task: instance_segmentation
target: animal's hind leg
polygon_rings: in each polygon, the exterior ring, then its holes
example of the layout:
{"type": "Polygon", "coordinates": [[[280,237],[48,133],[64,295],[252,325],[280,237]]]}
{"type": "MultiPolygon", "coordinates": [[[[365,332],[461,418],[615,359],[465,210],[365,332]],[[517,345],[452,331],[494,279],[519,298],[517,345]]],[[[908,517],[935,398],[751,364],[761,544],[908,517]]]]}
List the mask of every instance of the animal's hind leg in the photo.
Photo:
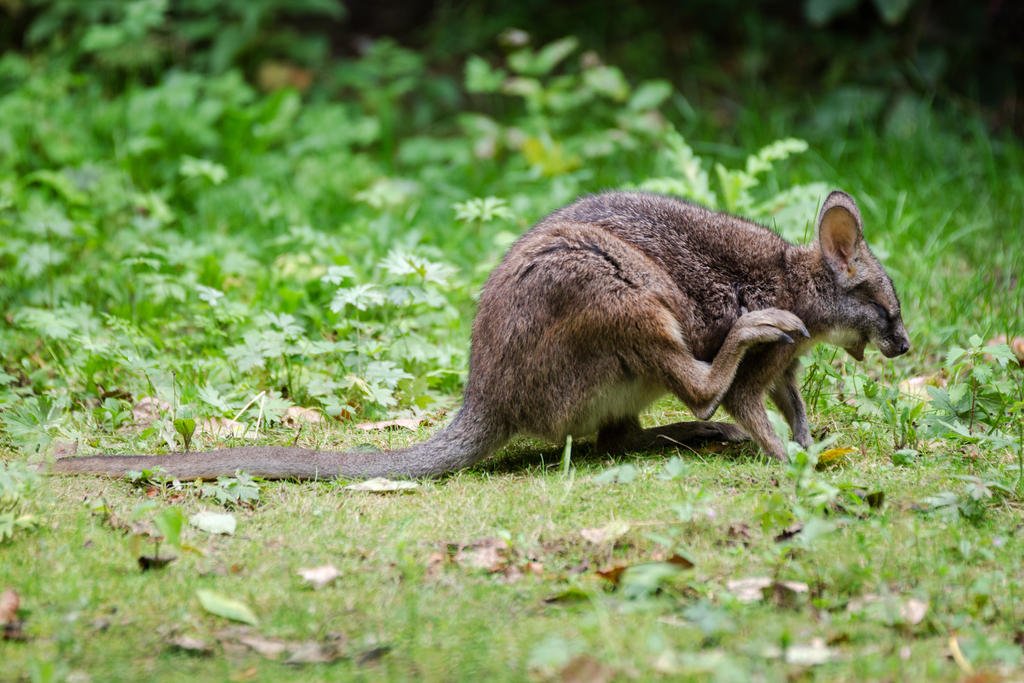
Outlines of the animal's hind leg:
{"type": "Polygon", "coordinates": [[[651,428],[644,430],[643,434],[651,448],[662,447],[670,447],[683,444],[699,443],[713,441],[723,441],[734,442],[749,439],[748,435],[737,425],[724,422],[696,421],[685,421],[651,428]]]}
{"type": "Polygon", "coordinates": [[[811,445],[811,435],[804,402],[801,396],[796,377],[797,363],[792,363],[781,376],[777,378],[770,388],[769,394],[775,404],[783,414],[793,433],[793,438],[805,448],[811,445]]]}
{"type": "Polygon", "coordinates": [[[714,441],[740,441],[748,438],[746,433],[736,425],[728,423],[699,421],[681,422],[646,429],[642,429],[636,416],[608,424],[599,431],[596,446],[597,451],[603,453],[649,450],[714,441]]]}
{"type": "Polygon", "coordinates": [[[785,447],[769,421],[763,398],[763,390],[751,390],[747,392],[731,392],[727,394],[723,402],[724,408],[751,436],[766,454],[778,460],[785,462],[787,458],[785,447]]]}
{"type": "Polygon", "coordinates": [[[653,344],[647,361],[651,378],[658,379],[693,411],[698,418],[707,419],[712,415],[733,383],[738,367],[748,348],[755,344],[778,342],[793,343],[790,332],[808,335],[802,321],[793,313],[778,309],[764,309],[743,314],[734,324],[711,364],[695,359],[683,340],[676,323],[665,310],[665,325],[660,338],[653,344]]]}
{"type": "Polygon", "coordinates": [[[638,416],[633,415],[612,421],[604,425],[599,429],[595,444],[595,450],[599,453],[620,453],[636,449],[635,442],[640,438],[644,431],[640,425],[638,416]]]}

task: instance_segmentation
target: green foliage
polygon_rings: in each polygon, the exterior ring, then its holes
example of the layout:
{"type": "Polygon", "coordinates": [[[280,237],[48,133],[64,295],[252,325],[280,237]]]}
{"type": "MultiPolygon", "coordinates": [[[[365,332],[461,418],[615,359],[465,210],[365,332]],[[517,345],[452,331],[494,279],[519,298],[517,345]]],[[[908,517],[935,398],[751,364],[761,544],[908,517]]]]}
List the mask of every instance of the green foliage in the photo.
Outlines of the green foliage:
{"type": "Polygon", "coordinates": [[[718,181],[718,192],[713,189],[705,161],[697,155],[678,132],[671,130],[666,133],[663,158],[673,175],[648,179],[640,184],[640,189],[684,197],[708,206],[755,219],[772,223],[785,238],[796,241],[804,240],[818,205],[829,189],[824,183],[812,183],[795,186],[769,194],[757,191],[765,174],[771,174],[775,164],[808,149],[806,141],[791,138],[774,141],[748,157],[742,169],[729,169],[719,162],[714,163],[715,175],[718,181]]]}
{"type": "Polygon", "coordinates": [[[237,471],[234,477],[218,477],[216,482],[201,482],[197,484],[199,488],[201,497],[213,499],[219,504],[229,508],[238,506],[253,507],[260,501],[261,480],[250,477],[242,471],[237,471]]]}
{"type": "Polygon", "coordinates": [[[926,405],[921,402],[905,400],[901,395],[899,387],[889,383],[880,382],[861,373],[854,373],[857,396],[853,400],[859,417],[870,423],[877,423],[889,429],[893,436],[893,447],[896,451],[917,447],[919,422],[926,409],[926,405]]]}
{"type": "Polygon", "coordinates": [[[947,351],[943,367],[950,378],[947,388],[927,385],[926,389],[935,407],[928,420],[929,435],[949,438],[968,443],[988,442],[996,447],[1005,447],[1013,442],[1013,432],[1019,430],[1019,408],[1015,405],[1023,398],[1021,384],[1024,375],[1013,353],[1006,344],[986,345],[978,335],[972,335],[966,348],[954,345],[947,351]]]}
{"type": "Polygon", "coordinates": [[[506,56],[506,68],[493,68],[480,57],[471,57],[466,66],[465,87],[469,92],[503,95],[519,105],[505,123],[481,114],[463,115],[461,119],[463,130],[474,139],[474,154],[484,158],[500,158],[504,153],[521,155],[533,177],[559,178],[555,185],[560,199],[577,193],[582,183],[594,178],[594,166],[609,158],[652,144],[667,127],[657,111],[672,92],[665,81],[646,81],[634,89],[619,68],[603,64],[592,52],[582,56],[576,66],[568,60],[578,47],[577,39],[567,37],[536,49],[524,44],[506,56]]]}
{"type": "MultiPolygon", "coordinates": [[[[1024,383],[1006,348],[981,342],[997,333],[1019,333],[1021,251],[1013,229],[1022,194],[1020,145],[987,133],[976,122],[935,115],[921,99],[847,88],[793,114],[795,104],[751,88],[731,105],[732,85],[709,99],[684,96],[662,78],[639,80],[568,38],[537,46],[518,33],[502,58],[481,50],[459,69],[385,39],[372,42],[357,57],[328,63],[321,33],[296,41],[291,22],[339,15],[339,3],[136,1],[34,4],[29,55],[5,52],[0,63],[0,449],[13,454],[48,452],[56,438],[75,440],[88,452],[202,448],[277,428],[275,443],[304,440],[325,448],[369,438],[347,425],[384,412],[444,411],[462,387],[475,294],[508,245],[536,219],[584,192],[634,187],[670,192],[766,222],[788,238],[804,241],[826,187],[844,187],[860,201],[869,241],[897,282],[916,350],[907,357],[854,364],[824,346],[808,358],[804,390],[819,441],[781,465],[763,462],[749,445],[684,452],[661,462],[624,454],[609,468],[588,461],[586,443],[563,449],[562,466],[511,477],[491,465],[420,487],[424,495],[371,501],[322,485],[265,484],[243,474],[185,486],[155,469],[105,493],[137,512],[128,526],[103,501],[104,524],[84,519],[78,501],[95,497],[95,480],[50,477],[45,485],[48,542],[0,561],[0,584],[16,586],[29,606],[31,641],[8,648],[13,676],[123,678],[137,676],[138,652],[158,652],[152,671],[183,666],[208,677],[225,677],[222,658],[188,658],[166,650],[169,621],[211,636],[221,631],[204,612],[269,625],[265,634],[334,632],[339,613],[350,641],[398,644],[379,664],[381,678],[452,677],[453,672],[571,678],[579,669],[609,667],[582,677],[774,678],[782,676],[955,678],[950,632],[974,666],[1015,666],[1012,624],[1020,623],[1020,582],[1007,570],[1021,553],[1015,513],[1024,489],[1024,383]],[[137,580],[109,560],[126,546],[130,544],[168,543],[184,551],[143,600],[125,601],[137,580]],[[208,503],[258,513],[256,533],[202,538],[204,548],[190,548],[183,512],[208,503]],[[296,590],[295,568],[331,561],[343,577],[331,590],[296,590]],[[308,68],[312,86],[268,87],[261,72],[269,58],[308,68]],[[808,665],[791,659],[805,636],[833,640],[842,660],[808,665]],[[765,573],[764,605],[739,603],[723,582],[765,573]],[[931,600],[921,626],[900,613],[899,593],[931,600]],[[484,537],[471,570],[461,567],[452,540],[484,537]],[[288,409],[305,405],[337,419],[296,428],[288,409]],[[930,402],[900,392],[902,378],[927,372],[930,402]],[[497,598],[518,613],[517,629],[496,628],[490,606],[497,598]],[[623,570],[616,590],[594,590],[595,570],[623,570]],[[810,584],[805,604],[776,590],[775,580],[810,584]],[[870,644],[902,639],[912,651],[875,652],[870,644]],[[104,626],[114,605],[132,632],[104,626]],[[131,411],[155,404],[151,424],[131,411]],[[198,581],[215,588],[189,603],[198,581]],[[615,532],[581,537],[598,524],[615,532]]],[[[39,522],[43,486],[16,461],[0,468],[0,536],[15,544],[39,522]]],[[[337,678],[366,676],[357,656],[332,665],[337,678]]],[[[733,79],[735,72],[698,65],[685,78],[733,79]]],[[[831,79],[840,79],[858,54],[836,54],[831,79]]],[[[655,421],[680,420],[680,404],[665,400],[655,421]]],[[[738,53],[739,70],[756,69],[756,45],[738,53]]],[[[389,432],[372,438],[384,449],[414,437],[389,432]]],[[[291,675],[281,660],[261,662],[269,677],[291,675]]],[[[144,567],[166,566],[157,548],[144,567]]]]}
{"type": "Polygon", "coordinates": [[[27,397],[24,401],[12,405],[2,414],[2,421],[5,430],[15,444],[28,453],[36,453],[41,451],[51,442],[54,430],[59,427],[63,419],[63,414],[69,404],[65,395],[54,400],[45,395],[27,397]]]}
{"type": "Polygon", "coordinates": [[[16,534],[26,532],[35,528],[40,522],[33,495],[39,483],[38,476],[22,463],[0,463],[0,544],[10,541],[16,534]]]}
{"type": "MultiPolygon", "coordinates": [[[[848,14],[860,5],[868,3],[860,0],[805,0],[804,7],[804,14],[808,21],[815,25],[821,26],[844,14],[848,14]]],[[[913,4],[915,0],[872,0],[871,2],[883,20],[887,24],[898,24],[913,4]]]]}
{"type": "Polygon", "coordinates": [[[146,488],[152,486],[156,486],[161,488],[172,482],[163,467],[158,466],[151,469],[146,469],[139,471],[130,471],[126,472],[126,480],[135,487],[142,488],[146,488]]]}
{"type": "MultiPolygon", "coordinates": [[[[181,547],[181,531],[185,523],[185,518],[179,507],[168,507],[160,510],[153,518],[153,524],[163,537],[163,541],[169,545],[176,547],[181,547]]],[[[159,556],[158,551],[154,555],[159,556]]]]}
{"type": "Polygon", "coordinates": [[[461,221],[487,223],[499,219],[510,219],[513,215],[511,210],[507,205],[506,200],[495,197],[487,197],[485,198],[476,198],[454,204],[456,219],[461,221]]]}
{"type": "Polygon", "coordinates": [[[956,475],[954,478],[964,482],[960,492],[946,491],[927,497],[924,501],[931,510],[952,521],[961,517],[976,524],[984,519],[990,508],[1013,494],[1013,489],[999,479],[969,475],[956,475]]]}
{"type": "MultiPolygon", "coordinates": [[[[0,301],[14,325],[3,334],[28,364],[4,369],[30,396],[1,418],[14,444],[31,451],[45,449],[56,430],[85,408],[105,431],[115,433],[128,423],[130,403],[110,396],[152,396],[173,403],[173,418],[156,424],[156,434],[173,447],[175,430],[187,450],[203,418],[231,417],[260,425],[278,425],[289,406],[313,405],[336,417],[396,410],[418,411],[450,401],[465,368],[471,297],[502,251],[529,219],[617,176],[611,159],[635,157],[664,140],[674,149],[689,149],[655,111],[672,93],[665,81],[648,81],[634,88],[618,70],[586,56],[573,65],[576,42],[568,38],[536,50],[525,47],[511,53],[497,93],[517,103],[501,121],[478,112],[457,117],[463,135],[452,138],[404,137],[399,108],[424,79],[422,57],[383,40],[340,75],[338,86],[355,93],[355,104],[302,100],[291,90],[261,96],[234,71],[211,77],[176,70],[151,85],[133,85],[107,98],[7,57],[15,86],[0,97],[0,114],[7,115],[12,152],[1,163],[0,301]],[[39,339],[53,364],[23,355],[39,339]],[[395,163],[381,157],[374,145],[395,149],[395,163]],[[540,178],[551,186],[542,193],[533,189],[540,178]],[[48,131],[83,130],[73,138],[48,131]]],[[[744,172],[718,171],[735,188],[728,202],[749,202],[750,181],[800,145],[784,141],[750,157],[744,172]]],[[[140,4],[119,30],[126,41],[154,20],[140,4]]],[[[472,59],[467,67],[468,89],[473,91],[486,65],[472,59]]],[[[97,23],[100,37],[116,23],[97,23]]]]}
{"type": "Polygon", "coordinates": [[[169,65],[183,54],[189,55],[189,67],[217,72],[257,55],[285,57],[308,63],[324,58],[327,50],[327,35],[302,35],[285,21],[286,17],[303,19],[342,18],[345,6],[337,0],[261,0],[254,2],[239,0],[212,3],[205,0],[98,0],[87,2],[71,0],[32,1],[42,9],[33,16],[25,37],[28,44],[60,55],[73,64],[114,72],[148,72],[169,65]]]}

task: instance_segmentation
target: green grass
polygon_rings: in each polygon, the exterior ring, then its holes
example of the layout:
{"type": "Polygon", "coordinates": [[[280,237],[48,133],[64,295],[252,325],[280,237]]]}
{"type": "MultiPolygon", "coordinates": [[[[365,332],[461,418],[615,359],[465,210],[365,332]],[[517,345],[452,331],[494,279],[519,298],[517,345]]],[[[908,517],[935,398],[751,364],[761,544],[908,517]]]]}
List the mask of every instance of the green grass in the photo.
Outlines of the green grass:
{"type": "MultiPolygon", "coordinates": [[[[178,73],[115,93],[44,62],[6,55],[0,64],[0,375],[0,514],[31,515],[39,523],[0,542],[0,588],[18,591],[26,641],[0,640],[0,680],[232,679],[520,679],[556,677],[573,657],[589,656],[619,678],[958,680],[970,669],[1020,674],[1021,579],[1019,571],[1021,371],[970,341],[1023,333],[1024,148],[969,121],[921,105],[914,116],[879,129],[848,122],[816,103],[775,102],[756,92],[728,125],[658,95],[663,86],[630,84],[624,96],[613,72],[585,75],[570,64],[538,77],[539,96],[459,90],[457,117],[449,101],[433,96],[420,58],[392,47],[407,72],[396,74],[367,58],[368,83],[339,96],[258,93],[236,75],[204,77],[178,73]],[[662,116],[672,120],[710,180],[710,200],[727,207],[713,164],[735,170],[766,144],[796,135],[808,149],[775,162],[738,201],[788,236],[804,237],[819,197],[809,183],[846,189],[861,203],[867,239],[895,280],[914,350],[891,363],[872,353],[861,366],[824,347],[808,358],[804,389],[819,436],[854,449],[842,466],[820,470],[764,462],[750,446],[598,458],[577,442],[568,476],[562,474],[562,445],[518,440],[488,462],[402,494],[360,494],[339,483],[266,483],[256,507],[235,509],[236,535],[217,538],[187,526],[175,562],[162,571],[140,572],[136,557],[153,552],[94,512],[102,500],[119,519],[145,521],[172,507],[190,514],[218,506],[191,487],[159,489],[91,478],[43,478],[27,489],[12,482],[24,468],[76,443],[78,452],[164,452],[177,445],[174,418],[236,418],[267,443],[346,448],[368,440],[385,449],[427,438],[451,413],[464,377],[475,294],[509,243],[535,220],[581,193],[669,178],[684,181],[662,116]],[[296,643],[330,641],[344,657],[330,664],[286,665],[240,646],[227,621],[202,610],[195,591],[209,589],[245,601],[260,619],[251,632],[296,643]],[[725,584],[749,576],[807,583],[793,600],[740,603],[725,584]],[[695,564],[651,584],[639,568],[616,589],[597,570],[653,562],[679,552],[695,564]],[[501,537],[510,546],[496,573],[455,561],[459,546],[501,537]],[[431,419],[419,432],[363,433],[354,423],[401,414],[431,419]],[[819,638],[831,648],[829,661],[812,666],[769,656],[819,638]],[[917,375],[946,387],[924,406],[895,387],[917,375]],[[289,406],[314,407],[331,418],[297,432],[283,423],[289,406]],[[330,563],[342,572],[333,584],[314,591],[296,571],[330,563]],[[618,520],[630,526],[616,541],[593,545],[579,533],[618,520]],[[146,396],[167,402],[149,426],[133,425],[131,410],[146,396]],[[210,655],[186,654],[169,643],[182,634],[206,640],[210,655]],[[602,484],[609,467],[636,467],[633,481],[602,484]],[[851,489],[885,493],[880,509],[859,503],[851,489]],[[910,598],[928,603],[922,620],[899,615],[910,598]],[[797,522],[806,529],[785,543],[774,539],[797,522]],[[359,657],[376,646],[390,649],[372,662],[359,657]]],[[[686,418],[680,404],[666,398],[645,419],[654,424],[686,418]]],[[[194,449],[228,443],[197,433],[194,449]]]]}
{"type": "MultiPolygon", "coordinates": [[[[912,508],[925,496],[948,487],[947,474],[971,469],[956,457],[935,457],[917,468],[896,468],[872,455],[855,454],[846,470],[824,474],[828,480],[851,479],[886,494],[885,509],[862,518],[839,516],[840,528],[804,546],[773,541],[781,526],[757,521],[770,495],[791,496],[791,485],[775,464],[766,464],[744,447],[684,457],[687,473],[675,481],[659,480],[665,457],[633,455],[614,460],[640,469],[635,482],[597,485],[593,477],[613,461],[578,453],[570,477],[561,476],[556,451],[545,448],[547,466],[538,465],[536,444],[518,443],[492,462],[402,495],[357,494],[332,483],[268,485],[256,510],[239,511],[236,536],[214,538],[192,529],[185,536],[203,555],[170,551],[180,559],[161,572],[139,573],[128,539],[91,514],[83,502],[103,498],[124,519],[146,495],[121,483],[84,478],[46,481],[45,528],[5,549],[2,582],[17,587],[25,603],[29,643],[2,643],[7,672],[31,670],[33,662],[56,661],[61,674],[84,670],[107,680],[231,677],[257,667],[257,680],[350,677],[523,679],[532,661],[560,669],[564,654],[590,654],[622,675],[650,676],[656,665],[695,675],[708,663],[685,658],[702,652],[718,676],[743,678],[758,672],[775,681],[804,668],[763,656],[767,648],[821,637],[834,644],[838,660],[813,669],[816,676],[855,680],[886,678],[956,680],[961,673],[945,654],[950,634],[958,633],[966,657],[981,670],[1020,663],[1013,628],[1022,619],[1020,585],[1014,567],[1022,550],[1016,504],[998,507],[979,524],[945,523],[912,508]],[[194,593],[204,587],[247,601],[261,619],[258,633],[300,642],[343,633],[344,652],[354,654],[384,644],[392,649],[378,663],[363,665],[346,661],[297,669],[235,648],[204,657],[177,652],[167,642],[177,632],[214,642],[227,623],[202,611],[194,593]],[[696,565],[668,582],[658,594],[629,600],[596,575],[598,569],[647,561],[666,548],[684,550],[696,565]],[[541,570],[513,580],[453,562],[447,546],[496,536],[511,539],[513,564],[540,563],[541,570]],[[811,591],[791,606],[738,603],[725,589],[726,580],[758,576],[805,582],[811,591]],[[337,581],[318,591],[304,586],[296,570],[329,563],[341,570],[337,581]],[[632,528],[613,544],[590,545],[579,531],[625,520],[632,528]],[[927,615],[919,624],[900,623],[897,602],[912,597],[928,603],[927,615]],[[851,601],[878,593],[893,602],[851,612],[851,601]],[[583,592],[578,601],[546,603],[572,586],[583,592]],[[749,538],[729,536],[732,525],[745,525],[749,538]],[[673,507],[688,504],[694,508],[687,522],[673,507]],[[708,622],[694,620],[694,605],[706,609],[708,622]]],[[[188,495],[174,503],[189,513],[209,506],[188,495]]]]}

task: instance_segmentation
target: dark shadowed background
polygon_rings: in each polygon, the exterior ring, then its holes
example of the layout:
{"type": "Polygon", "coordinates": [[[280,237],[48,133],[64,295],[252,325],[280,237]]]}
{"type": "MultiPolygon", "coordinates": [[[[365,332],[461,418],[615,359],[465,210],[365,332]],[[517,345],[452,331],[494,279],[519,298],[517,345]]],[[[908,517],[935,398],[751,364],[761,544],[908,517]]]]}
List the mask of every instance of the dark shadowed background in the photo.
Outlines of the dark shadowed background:
{"type": "MultiPolygon", "coordinates": [[[[333,58],[360,56],[374,39],[389,38],[424,55],[438,78],[458,78],[464,58],[471,53],[487,56],[501,49],[498,37],[509,28],[523,29],[538,45],[569,34],[634,77],[669,77],[696,108],[715,107],[726,125],[733,110],[752,100],[801,106],[823,98],[827,107],[857,101],[861,115],[884,125],[888,116],[901,116],[918,101],[980,112],[992,127],[1021,130],[1022,119],[1018,77],[1024,70],[1024,3],[1005,0],[938,2],[923,0],[806,0],[802,2],[745,2],[741,0],[558,2],[524,0],[514,3],[481,0],[345,2],[330,0],[181,0],[134,2],[115,0],[0,0],[0,49],[49,53],[82,68],[103,70],[113,88],[123,79],[151,78],[171,65],[218,72],[238,66],[254,77],[268,59],[323,73],[337,63],[333,58]]],[[[316,86],[330,90],[330,80],[315,79],[316,86]]]]}

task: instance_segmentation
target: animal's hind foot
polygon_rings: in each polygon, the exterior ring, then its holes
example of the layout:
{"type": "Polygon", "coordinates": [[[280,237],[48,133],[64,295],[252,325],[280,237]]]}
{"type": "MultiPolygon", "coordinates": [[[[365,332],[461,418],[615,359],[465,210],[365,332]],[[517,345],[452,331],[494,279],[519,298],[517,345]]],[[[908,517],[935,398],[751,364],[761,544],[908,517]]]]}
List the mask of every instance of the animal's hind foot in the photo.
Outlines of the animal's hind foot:
{"type": "Polygon", "coordinates": [[[669,447],[677,445],[719,441],[735,442],[749,439],[748,435],[738,426],[732,423],[704,421],[682,422],[646,429],[643,434],[652,446],[669,447]]]}
{"type": "Polygon", "coordinates": [[[786,341],[790,343],[794,340],[791,335],[798,335],[808,339],[810,335],[802,320],[792,312],[781,309],[769,308],[743,314],[734,324],[733,329],[742,335],[745,340],[751,343],[779,341],[786,341]]]}
{"type": "Polygon", "coordinates": [[[681,445],[697,445],[708,442],[732,442],[743,441],[749,438],[744,430],[733,423],[703,421],[682,422],[645,429],[631,430],[627,432],[604,429],[599,433],[595,449],[598,453],[619,453],[629,451],[654,450],[675,447],[681,445]]]}

